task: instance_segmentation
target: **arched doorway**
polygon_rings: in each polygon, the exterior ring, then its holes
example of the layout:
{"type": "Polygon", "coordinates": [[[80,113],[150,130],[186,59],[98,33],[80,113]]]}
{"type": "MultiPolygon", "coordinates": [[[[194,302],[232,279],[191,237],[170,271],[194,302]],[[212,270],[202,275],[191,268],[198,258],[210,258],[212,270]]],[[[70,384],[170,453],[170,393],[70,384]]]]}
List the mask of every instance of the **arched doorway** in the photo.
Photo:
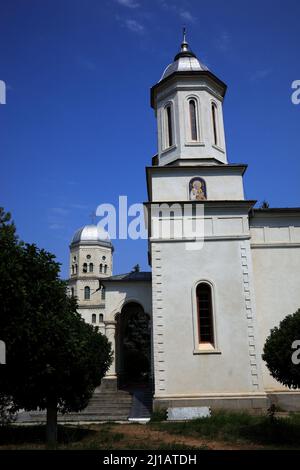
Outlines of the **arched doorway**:
{"type": "Polygon", "coordinates": [[[136,302],[127,302],[124,306],[118,316],[117,321],[117,368],[119,383],[120,387],[131,387],[136,385],[149,384],[151,372],[151,340],[150,319],[148,314],[144,312],[143,306],[136,302]]]}

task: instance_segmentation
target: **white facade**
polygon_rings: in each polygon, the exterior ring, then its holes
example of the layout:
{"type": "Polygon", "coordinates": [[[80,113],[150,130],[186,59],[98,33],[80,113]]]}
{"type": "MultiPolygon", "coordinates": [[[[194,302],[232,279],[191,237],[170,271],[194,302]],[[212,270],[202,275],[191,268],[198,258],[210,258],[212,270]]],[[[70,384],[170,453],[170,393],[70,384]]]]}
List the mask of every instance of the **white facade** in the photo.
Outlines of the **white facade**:
{"type": "Polygon", "coordinates": [[[272,399],[286,408],[300,408],[299,392],[288,390],[272,379],[261,358],[264,343],[272,328],[287,315],[296,311],[300,306],[300,209],[254,209],[255,201],[245,200],[243,177],[246,168],[245,164],[228,164],[227,158],[222,106],[227,87],[203,65],[189,49],[184,39],[179,53],[165,71],[161,79],[151,90],[151,102],[157,118],[158,150],[154,166],[147,168],[147,185],[149,201],[145,206],[149,214],[146,218],[149,232],[149,255],[152,271],[152,283],[149,273],[132,273],[112,277],[112,247],[104,233],[96,241],[91,234],[71,244],[70,266],[71,274],[70,284],[78,298],[80,311],[87,322],[96,314],[96,324],[101,313],[100,329],[112,342],[115,358],[106,378],[115,380],[119,373],[118,343],[122,340],[117,334],[117,323],[124,307],[130,303],[137,304],[151,317],[152,333],[152,371],[155,406],[202,404],[222,408],[265,408],[272,399]],[[194,219],[203,219],[204,239],[200,244],[198,237],[185,234],[180,239],[173,229],[167,237],[160,232],[172,221],[173,227],[183,227],[187,218],[194,219]],[[87,254],[94,266],[98,266],[104,255],[107,263],[107,272],[81,273],[83,263],[87,263],[87,254]],[[172,211],[156,212],[159,204],[182,209],[187,206],[191,209],[202,208],[201,216],[172,211]],[[84,288],[88,285],[94,294],[88,301],[84,296],[84,288]],[[77,261],[79,269],[76,273],[72,267],[77,261]],[[100,294],[105,288],[105,299],[100,294]]]}

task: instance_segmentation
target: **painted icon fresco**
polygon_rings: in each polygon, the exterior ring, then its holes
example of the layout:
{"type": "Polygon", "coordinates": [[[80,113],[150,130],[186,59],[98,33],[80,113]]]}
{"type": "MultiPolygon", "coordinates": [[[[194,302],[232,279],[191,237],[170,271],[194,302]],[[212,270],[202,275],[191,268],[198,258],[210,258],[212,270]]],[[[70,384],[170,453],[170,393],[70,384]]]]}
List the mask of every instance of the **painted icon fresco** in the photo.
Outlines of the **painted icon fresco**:
{"type": "Polygon", "coordinates": [[[191,179],[189,183],[189,194],[190,200],[206,200],[207,198],[206,185],[205,181],[201,178],[200,177],[196,177],[192,179],[191,179]]]}

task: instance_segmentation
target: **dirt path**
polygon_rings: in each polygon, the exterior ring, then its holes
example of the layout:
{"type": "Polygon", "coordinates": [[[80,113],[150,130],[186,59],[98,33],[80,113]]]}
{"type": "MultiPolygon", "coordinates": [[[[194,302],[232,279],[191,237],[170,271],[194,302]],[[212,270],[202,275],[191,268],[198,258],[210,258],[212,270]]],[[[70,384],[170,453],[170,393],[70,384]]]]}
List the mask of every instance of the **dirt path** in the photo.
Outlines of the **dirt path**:
{"type": "Polygon", "coordinates": [[[151,447],[151,443],[178,444],[182,444],[193,447],[206,447],[213,450],[249,450],[262,448],[261,446],[250,444],[248,445],[244,444],[230,443],[200,438],[199,439],[191,436],[182,436],[168,433],[168,431],[159,431],[145,425],[133,424],[129,425],[125,424],[114,425],[113,430],[124,434],[126,442],[130,442],[136,445],[140,442],[143,443],[148,442],[151,447]]]}

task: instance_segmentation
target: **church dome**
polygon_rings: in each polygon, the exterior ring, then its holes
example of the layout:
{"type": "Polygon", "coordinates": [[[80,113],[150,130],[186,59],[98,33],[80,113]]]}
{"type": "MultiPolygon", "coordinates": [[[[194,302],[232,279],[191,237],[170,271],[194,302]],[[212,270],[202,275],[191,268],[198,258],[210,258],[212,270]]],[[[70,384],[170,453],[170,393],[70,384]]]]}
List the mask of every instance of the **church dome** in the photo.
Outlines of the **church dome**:
{"type": "Polygon", "coordinates": [[[71,244],[79,244],[77,243],[86,244],[98,244],[106,246],[111,246],[111,242],[108,234],[102,227],[95,225],[85,225],[77,230],[74,234],[72,239],[71,244]]]}
{"type": "Polygon", "coordinates": [[[189,48],[188,44],[186,41],[185,32],[184,30],[183,40],[181,46],[180,52],[174,57],[174,61],[166,67],[159,81],[161,81],[175,72],[186,72],[203,71],[207,71],[208,69],[196,56],[189,48]]]}

